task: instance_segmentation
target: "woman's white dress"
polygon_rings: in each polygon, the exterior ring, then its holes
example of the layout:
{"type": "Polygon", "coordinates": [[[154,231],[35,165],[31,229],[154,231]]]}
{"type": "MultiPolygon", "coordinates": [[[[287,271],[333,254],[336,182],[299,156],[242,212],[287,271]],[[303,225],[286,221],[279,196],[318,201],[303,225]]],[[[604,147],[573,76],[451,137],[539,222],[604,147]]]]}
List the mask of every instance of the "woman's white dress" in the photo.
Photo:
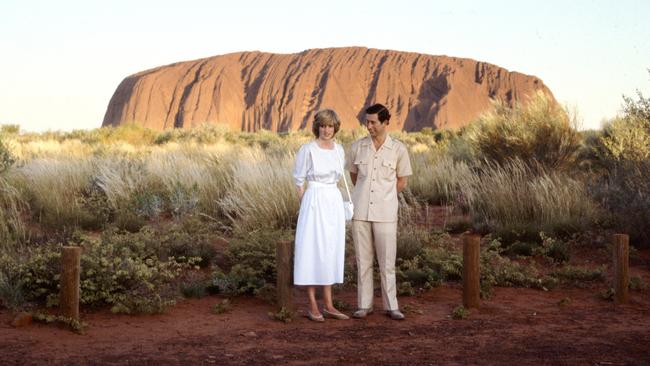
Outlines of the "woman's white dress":
{"type": "Polygon", "coordinates": [[[300,187],[307,180],[307,188],[302,198],[296,231],[294,258],[294,284],[299,285],[329,285],[343,282],[344,257],[345,249],[345,223],[343,199],[337,183],[343,174],[341,162],[344,161],[344,150],[339,144],[335,144],[335,148],[331,150],[320,148],[317,143],[313,141],[302,146],[297,154],[293,174],[295,184],[300,187]]]}

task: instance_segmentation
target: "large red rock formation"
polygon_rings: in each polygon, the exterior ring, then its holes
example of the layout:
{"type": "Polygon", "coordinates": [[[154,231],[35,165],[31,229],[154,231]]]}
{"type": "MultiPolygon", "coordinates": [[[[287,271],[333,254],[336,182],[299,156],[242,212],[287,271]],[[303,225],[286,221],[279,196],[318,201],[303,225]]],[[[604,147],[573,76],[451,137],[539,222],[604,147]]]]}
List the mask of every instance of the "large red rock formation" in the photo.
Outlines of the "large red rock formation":
{"type": "Polygon", "coordinates": [[[187,128],[207,123],[228,125],[231,129],[253,131],[264,128],[275,132],[306,128],[316,110],[332,107],[342,119],[342,128],[357,127],[367,105],[377,102],[387,105],[392,113],[391,130],[417,131],[425,127],[438,128],[455,128],[466,125],[491,106],[491,100],[501,99],[512,105],[539,89],[552,96],[548,88],[536,77],[510,71],[494,65],[469,59],[354,47],[349,48],[315,49],[295,54],[277,54],[257,52],[243,52],[172,64],[141,72],[127,77],[118,87],[110,101],[102,126],[136,123],[153,129],[187,128]]]}

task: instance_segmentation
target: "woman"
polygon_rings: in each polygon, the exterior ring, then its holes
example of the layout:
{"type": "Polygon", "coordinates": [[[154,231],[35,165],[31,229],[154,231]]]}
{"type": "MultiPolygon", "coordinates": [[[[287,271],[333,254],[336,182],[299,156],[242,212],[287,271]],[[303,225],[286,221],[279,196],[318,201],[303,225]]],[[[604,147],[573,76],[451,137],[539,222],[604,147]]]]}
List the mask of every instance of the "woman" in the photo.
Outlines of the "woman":
{"type": "Polygon", "coordinates": [[[324,322],[324,316],[339,319],[350,319],[335,308],[332,301],[332,284],[343,283],[344,254],[345,250],[345,220],[342,196],[336,184],[344,173],[343,168],[344,152],[342,147],[333,140],[340,127],[340,121],[334,110],[324,109],[315,114],[311,132],[316,136],[315,140],[302,146],[297,154],[293,174],[301,203],[296,232],[294,264],[294,284],[307,286],[310,306],[308,313],[309,320],[324,322]],[[322,286],[325,305],[321,314],[316,299],[316,286],[322,286]],[[306,179],[307,189],[302,188],[306,179]]]}

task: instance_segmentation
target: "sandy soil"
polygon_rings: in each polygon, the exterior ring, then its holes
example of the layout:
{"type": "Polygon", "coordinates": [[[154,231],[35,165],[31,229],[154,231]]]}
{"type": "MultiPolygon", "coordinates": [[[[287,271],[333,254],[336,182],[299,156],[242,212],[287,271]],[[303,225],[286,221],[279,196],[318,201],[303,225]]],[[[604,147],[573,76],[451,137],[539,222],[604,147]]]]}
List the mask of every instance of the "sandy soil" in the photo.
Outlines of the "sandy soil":
{"type": "MultiPolygon", "coordinates": [[[[249,298],[234,298],[232,311],[219,315],[212,314],[210,308],[221,299],[215,296],[197,300],[185,300],[164,314],[147,316],[114,315],[103,309],[83,313],[83,320],[90,324],[84,335],[79,335],[52,325],[35,324],[22,328],[11,328],[11,316],[7,311],[0,312],[0,354],[3,365],[28,365],[113,364],[118,365],[217,364],[221,365],[278,364],[307,364],[476,365],[509,364],[534,365],[650,365],[650,295],[646,292],[633,292],[629,305],[615,307],[613,303],[597,298],[598,289],[556,289],[548,292],[525,289],[497,288],[492,298],[482,302],[482,307],[460,321],[451,318],[452,311],[461,301],[461,290],[456,284],[450,284],[413,297],[401,297],[401,306],[410,310],[405,321],[393,321],[378,311],[362,320],[311,322],[303,314],[287,324],[271,320],[267,314],[272,308],[260,300],[249,298]],[[562,298],[570,298],[570,305],[557,305],[562,298]]],[[[355,302],[355,291],[338,292],[336,297],[351,304],[355,302]]],[[[298,308],[304,310],[306,303],[302,291],[296,291],[298,308]]]]}

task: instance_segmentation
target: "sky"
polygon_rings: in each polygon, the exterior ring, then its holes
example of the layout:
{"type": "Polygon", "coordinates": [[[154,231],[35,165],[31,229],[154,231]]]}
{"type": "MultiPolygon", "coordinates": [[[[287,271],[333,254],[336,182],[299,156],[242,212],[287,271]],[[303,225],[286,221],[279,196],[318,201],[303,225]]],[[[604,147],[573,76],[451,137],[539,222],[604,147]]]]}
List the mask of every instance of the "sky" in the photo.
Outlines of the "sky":
{"type": "Polygon", "coordinates": [[[60,1],[3,0],[0,5],[0,124],[18,124],[25,131],[90,129],[100,127],[110,98],[120,82],[128,75],[165,64],[242,51],[292,53],[314,48],[355,46],[471,58],[541,78],[559,101],[578,114],[581,129],[598,129],[605,120],[620,114],[623,95],[635,96],[637,90],[650,97],[650,0],[493,1],[399,1],[331,0],[318,2],[281,0],[269,1],[170,1],[164,0],[60,1]]]}

